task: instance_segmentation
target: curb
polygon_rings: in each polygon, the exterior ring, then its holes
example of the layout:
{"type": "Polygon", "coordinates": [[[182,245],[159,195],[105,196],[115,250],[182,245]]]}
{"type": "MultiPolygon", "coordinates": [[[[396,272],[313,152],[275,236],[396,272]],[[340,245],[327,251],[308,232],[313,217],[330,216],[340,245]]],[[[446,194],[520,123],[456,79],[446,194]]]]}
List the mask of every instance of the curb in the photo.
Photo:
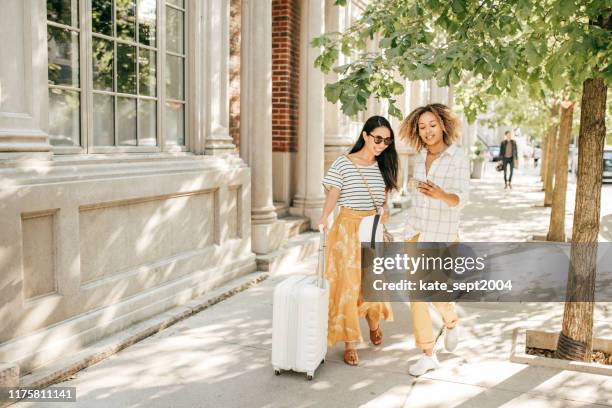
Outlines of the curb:
{"type": "MultiPolygon", "coordinates": [[[[558,332],[549,332],[538,330],[519,328],[514,328],[512,336],[512,347],[510,357],[510,362],[546,367],[550,368],[596,374],[608,376],[612,376],[612,366],[609,366],[597,363],[563,360],[555,358],[543,357],[527,354],[526,350],[528,342],[532,343],[532,346],[551,350],[555,350],[557,344],[558,332]]],[[[612,340],[606,339],[593,338],[594,347],[607,351],[612,349],[612,340]]]]}

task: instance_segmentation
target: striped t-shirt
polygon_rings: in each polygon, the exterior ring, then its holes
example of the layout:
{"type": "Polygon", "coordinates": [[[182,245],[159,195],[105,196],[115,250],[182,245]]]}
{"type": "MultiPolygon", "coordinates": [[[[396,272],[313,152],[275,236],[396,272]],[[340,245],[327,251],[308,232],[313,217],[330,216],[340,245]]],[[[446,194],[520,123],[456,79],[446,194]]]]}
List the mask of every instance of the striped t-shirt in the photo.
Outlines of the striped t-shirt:
{"type": "MultiPolygon", "coordinates": [[[[370,194],[355,164],[344,155],[337,158],[330,167],[327,174],[323,179],[323,185],[326,190],[333,186],[337,187],[341,192],[338,201],[338,205],[356,210],[373,210],[375,207],[370,194]]],[[[385,196],[385,184],[377,162],[370,166],[359,166],[359,169],[365,178],[377,202],[379,209],[384,202],[385,196]]]]}

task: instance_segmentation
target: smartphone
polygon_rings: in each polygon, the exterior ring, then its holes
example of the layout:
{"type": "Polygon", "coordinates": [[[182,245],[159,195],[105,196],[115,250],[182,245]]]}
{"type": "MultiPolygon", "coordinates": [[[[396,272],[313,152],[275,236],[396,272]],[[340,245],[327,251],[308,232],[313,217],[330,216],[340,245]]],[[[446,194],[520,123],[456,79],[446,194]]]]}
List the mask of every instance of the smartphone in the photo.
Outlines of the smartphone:
{"type": "Polygon", "coordinates": [[[419,183],[424,183],[426,182],[415,178],[411,178],[408,182],[408,190],[411,192],[417,192],[418,190],[419,183]]]}

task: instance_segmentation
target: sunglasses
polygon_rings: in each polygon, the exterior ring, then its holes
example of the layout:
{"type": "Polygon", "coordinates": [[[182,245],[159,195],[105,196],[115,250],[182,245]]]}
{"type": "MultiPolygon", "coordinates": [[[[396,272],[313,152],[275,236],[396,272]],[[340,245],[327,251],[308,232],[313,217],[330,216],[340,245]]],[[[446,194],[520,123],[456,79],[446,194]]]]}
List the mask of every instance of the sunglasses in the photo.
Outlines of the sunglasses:
{"type": "Polygon", "coordinates": [[[384,144],[388,146],[389,145],[393,142],[393,138],[392,137],[384,138],[380,136],[369,134],[371,133],[367,133],[367,135],[372,137],[374,139],[374,143],[377,144],[381,144],[379,143],[384,142],[384,144]]]}

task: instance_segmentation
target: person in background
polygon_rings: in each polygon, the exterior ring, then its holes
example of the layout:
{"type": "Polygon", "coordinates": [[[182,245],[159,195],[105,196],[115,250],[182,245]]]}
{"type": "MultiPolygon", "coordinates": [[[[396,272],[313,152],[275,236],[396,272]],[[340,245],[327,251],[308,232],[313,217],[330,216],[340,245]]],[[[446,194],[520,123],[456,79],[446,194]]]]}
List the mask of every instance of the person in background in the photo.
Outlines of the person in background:
{"type": "Polygon", "coordinates": [[[502,162],[503,169],[504,175],[505,189],[512,189],[512,185],[513,169],[516,168],[518,160],[518,153],[516,141],[512,137],[513,135],[511,130],[507,130],[504,134],[505,139],[501,142],[499,155],[502,162]],[[509,166],[509,172],[507,171],[509,166]]]}
{"type": "Polygon", "coordinates": [[[540,147],[540,145],[536,145],[533,152],[534,165],[534,169],[538,167],[538,163],[541,157],[542,151],[540,147]]]}
{"type": "Polygon", "coordinates": [[[524,145],[522,153],[525,170],[528,170],[530,166],[530,161],[532,160],[533,154],[533,147],[529,144],[525,144],[527,145],[524,145]]]}

